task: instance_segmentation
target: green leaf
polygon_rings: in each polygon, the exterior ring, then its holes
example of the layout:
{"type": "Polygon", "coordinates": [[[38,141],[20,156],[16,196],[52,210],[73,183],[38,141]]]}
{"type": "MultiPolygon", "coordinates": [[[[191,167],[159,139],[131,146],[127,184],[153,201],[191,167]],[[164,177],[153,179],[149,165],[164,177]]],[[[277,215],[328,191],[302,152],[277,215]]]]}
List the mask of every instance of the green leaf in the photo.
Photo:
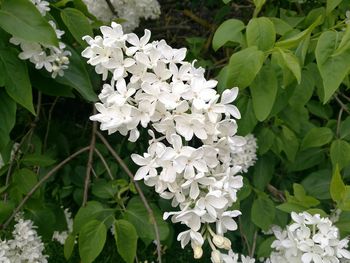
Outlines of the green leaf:
{"type": "Polygon", "coordinates": [[[343,139],[348,138],[348,137],[350,134],[350,116],[348,116],[345,120],[341,122],[340,131],[340,138],[343,139]]]}
{"type": "Polygon", "coordinates": [[[282,68],[285,67],[289,69],[293,74],[297,80],[298,84],[300,84],[301,80],[301,68],[300,63],[298,59],[291,51],[285,49],[277,48],[276,47],[277,53],[274,53],[277,55],[279,64],[282,68]]]}
{"type": "Polygon", "coordinates": [[[273,22],[276,33],[282,36],[293,29],[290,25],[281,19],[279,18],[273,17],[269,17],[269,19],[273,22]]]}
{"type": "Polygon", "coordinates": [[[0,26],[6,31],[12,35],[18,38],[28,41],[33,42],[38,42],[47,45],[58,46],[58,42],[56,34],[52,26],[48,23],[31,1],[25,0],[3,0],[0,11],[0,26]]]}
{"type": "Polygon", "coordinates": [[[275,46],[277,47],[286,48],[288,49],[296,46],[313,31],[315,27],[316,27],[320,24],[322,20],[322,16],[319,16],[308,28],[301,32],[295,35],[290,38],[280,41],[276,42],[275,46]]]}
{"type": "Polygon", "coordinates": [[[138,238],[136,230],[134,226],[129,222],[121,219],[122,220],[117,220],[115,223],[115,238],[118,252],[122,257],[126,263],[133,263],[136,255],[137,247],[137,240],[138,238]]]}
{"type": "Polygon", "coordinates": [[[14,208],[15,208],[15,204],[13,202],[9,201],[5,202],[6,201],[0,201],[0,224],[4,222],[11,214],[12,213],[14,208]]]}
{"type": "Polygon", "coordinates": [[[259,258],[264,257],[262,258],[267,258],[271,255],[271,251],[272,251],[271,245],[276,238],[277,237],[271,236],[264,240],[259,246],[257,252],[257,258],[259,258]]]}
{"type": "Polygon", "coordinates": [[[295,54],[296,56],[299,60],[302,66],[303,64],[304,66],[306,56],[308,52],[310,43],[310,35],[306,35],[308,36],[302,40],[299,44],[296,50],[295,49],[295,54]]]}
{"type": "Polygon", "coordinates": [[[104,223],[97,220],[92,220],[83,226],[79,233],[79,253],[83,263],[90,263],[94,261],[101,252],[103,248],[106,241],[106,237],[107,231],[106,227],[104,223]]]}
{"type": "Polygon", "coordinates": [[[294,195],[296,199],[296,201],[304,206],[309,207],[307,208],[317,206],[320,202],[315,198],[311,196],[306,195],[306,193],[304,188],[302,185],[295,183],[294,182],[293,187],[294,195]]]}
{"type": "Polygon", "coordinates": [[[270,149],[273,144],[275,138],[275,134],[272,132],[270,128],[263,127],[257,137],[258,145],[259,145],[258,150],[259,154],[262,155],[266,153],[270,149]]]}
{"type": "Polygon", "coordinates": [[[43,205],[41,200],[35,200],[36,202],[29,203],[26,208],[27,213],[27,217],[33,221],[34,225],[38,227],[38,234],[44,239],[48,239],[48,240],[52,238],[53,233],[57,228],[55,227],[56,221],[55,215],[52,209],[44,204],[43,205]]]}
{"type": "Polygon", "coordinates": [[[325,150],[320,148],[311,148],[304,151],[299,152],[296,157],[294,162],[288,165],[288,171],[291,172],[302,171],[312,167],[319,164],[324,161],[324,155],[325,150]]]}
{"type": "Polygon", "coordinates": [[[16,104],[4,91],[0,89],[0,118],[1,122],[0,129],[0,151],[2,151],[5,146],[9,143],[10,139],[9,135],[15,124],[16,118],[16,104]]]}
{"type": "Polygon", "coordinates": [[[266,1],[267,0],[253,0],[255,7],[254,14],[253,12],[253,17],[256,17],[258,15],[266,1]]]}
{"type": "Polygon", "coordinates": [[[75,236],[71,234],[69,234],[65,241],[64,248],[64,256],[67,261],[71,256],[73,252],[75,244],[75,236]]]}
{"type": "Polygon", "coordinates": [[[257,199],[254,200],[251,211],[251,218],[254,224],[262,229],[262,230],[267,231],[273,222],[275,217],[275,207],[273,201],[263,194],[259,194],[257,199]]]}
{"type": "Polygon", "coordinates": [[[252,97],[253,107],[256,118],[260,121],[264,121],[269,115],[271,111],[277,94],[277,90],[278,86],[277,79],[274,69],[270,66],[264,65],[250,86],[250,89],[252,97]]]}
{"type": "Polygon", "coordinates": [[[293,131],[288,128],[285,126],[283,126],[282,129],[282,133],[281,137],[283,144],[283,150],[285,153],[289,161],[294,162],[295,157],[299,147],[299,143],[297,138],[293,131]]]}
{"type": "Polygon", "coordinates": [[[346,188],[344,183],[341,177],[340,171],[338,165],[336,165],[335,168],[331,181],[330,188],[330,193],[333,201],[334,201],[338,203],[342,201],[346,188]]]}
{"type": "Polygon", "coordinates": [[[98,20],[97,19],[96,17],[89,12],[87,7],[84,1],[82,0],[73,0],[75,8],[81,11],[85,16],[94,21],[98,20]]]}
{"type": "Polygon", "coordinates": [[[327,0],[327,5],[326,10],[327,14],[331,13],[342,1],[343,0],[327,0]]]}
{"type": "Polygon", "coordinates": [[[329,199],[331,198],[329,188],[330,190],[330,184],[332,175],[331,171],[326,169],[327,170],[320,170],[312,173],[305,178],[301,183],[309,195],[316,197],[317,199],[324,200],[329,199]]]}
{"type": "Polygon", "coordinates": [[[105,199],[113,198],[118,191],[118,185],[116,181],[107,181],[103,179],[99,180],[92,186],[92,194],[100,198],[105,199]]]}
{"type": "Polygon", "coordinates": [[[61,77],[57,76],[56,81],[62,84],[70,86],[78,91],[83,98],[89,101],[96,101],[97,97],[93,89],[89,75],[79,55],[71,47],[67,47],[72,54],[69,58],[70,61],[68,69],[64,70],[64,75],[61,77]]]}
{"type": "MultiPolygon", "coordinates": [[[[130,200],[128,204],[123,218],[133,224],[136,229],[138,236],[147,244],[155,239],[154,227],[148,212],[144,206],[140,198],[135,197],[130,200]]],[[[151,204],[152,209],[159,229],[160,235],[160,240],[163,241],[168,238],[169,232],[169,227],[166,221],[163,220],[162,215],[159,209],[155,205],[151,204]]]]}
{"type": "Polygon", "coordinates": [[[228,73],[229,75],[227,81],[227,85],[232,87],[233,86],[237,86],[242,89],[248,86],[254,79],[257,74],[260,70],[262,66],[265,59],[265,56],[263,52],[257,49],[257,47],[249,47],[238,52],[233,54],[230,59],[228,66],[228,73]]]}
{"type": "Polygon", "coordinates": [[[237,121],[238,125],[238,131],[240,135],[246,135],[252,132],[255,127],[257,123],[257,120],[254,113],[252,99],[242,98],[242,99],[238,101],[237,105],[240,111],[242,118],[237,121]]]}
{"type": "Polygon", "coordinates": [[[29,155],[25,155],[21,160],[22,163],[29,166],[34,165],[32,166],[37,166],[46,167],[52,165],[57,162],[55,160],[46,155],[34,154],[27,154],[29,155]]]}
{"type": "Polygon", "coordinates": [[[350,145],[348,142],[339,139],[332,142],[330,150],[330,155],[332,163],[334,167],[338,164],[339,170],[341,170],[345,167],[350,164],[350,145]]]}
{"type": "Polygon", "coordinates": [[[350,26],[348,22],[346,25],[346,29],[344,34],[341,40],[339,45],[335,51],[333,55],[334,56],[342,54],[342,53],[350,48],[350,26]]]}
{"type": "Polygon", "coordinates": [[[32,171],[26,168],[22,168],[24,169],[17,170],[14,172],[13,177],[13,181],[19,191],[23,194],[27,194],[33,187],[37,182],[37,175],[32,171]]]}
{"type": "Polygon", "coordinates": [[[332,130],[326,127],[316,127],[309,130],[309,131],[305,136],[302,141],[301,146],[301,150],[303,150],[309,148],[322,146],[328,143],[332,140],[333,136],[333,134],[332,130]]]}
{"type": "Polygon", "coordinates": [[[229,19],[225,21],[217,28],[217,29],[213,37],[212,44],[214,50],[216,51],[227,43],[230,42],[242,43],[242,40],[243,36],[241,31],[245,28],[245,27],[244,23],[240,20],[236,19],[229,19]]]}
{"type": "Polygon", "coordinates": [[[289,203],[287,202],[280,205],[276,206],[276,208],[284,212],[289,213],[293,212],[297,212],[297,213],[305,211],[308,208],[299,204],[293,203],[289,203]]]}
{"type": "Polygon", "coordinates": [[[4,48],[0,48],[0,60],[3,63],[5,71],[0,74],[5,74],[5,87],[8,94],[11,98],[22,106],[29,110],[31,113],[35,114],[32,98],[32,90],[27,69],[25,62],[21,60],[17,57],[18,53],[14,49],[4,48]]]}
{"type": "Polygon", "coordinates": [[[92,36],[93,36],[93,32],[89,21],[85,15],[83,13],[76,9],[70,8],[66,8],[61,11],[61,17],[63,21],[75,39],[81,46],[86,47],[87,43],[86,42],[82,40],[82,37],[87,35],[92,36]]]}
{"type": "Polygon", "coordinates": [[[317,64],[319,70],[323,81],[324,92],[324,96],[323,103],[327,102],[340,85],[345,77],[348,73],[350,69],[350,50],[348,49],[340,54],[335,55],[333,53],[337,46],[339,37],[339,33],[332,31],[327,31],[322,33],[318,40],[315,52],[317,64]]]}
{"type": "Polygon", "coordinates": [[[274,158],[270,155],[267,154],[260,157],[254,166],[253,179],[253,183],[256,188],[262,191],[263,191],[268,183],[269,183],[273,176],[275,171],[275,165],[274,158]]]}
{"type": "Polygon", "coordinates": [[[253,46],[257,46],[259,50],[266,51],[270,49],[274,46],[274,45],[276,38],[276,32],[274,26],[274,25],[268,18],[264,17],[260,17],[258,18],[254,18],[250,20],[247,26],[246,33],[248,47],[253,46]]]}
{"type": "Polygon", "coordinates": [[[75,217],[73,223],[73,231],[74,233],[78,233],[83,226],[88,222],[94,219],[104,221],[114,213],[114,210],[109,208],[104,208],[101,203],[100,203],[96,201],[89,201],[85,207],[81,207],[75,217]]]}
{"type": "Polygon", "coordinates": [[[294,89],[293,95],[289,98],[289,104],[296,107],[301,107],[305,105],[311,98],[312,97],[315,85],[315,81],[312,74],[313,73],[308,70],[303,70],[301,76],[301,81],[294,89]]]}

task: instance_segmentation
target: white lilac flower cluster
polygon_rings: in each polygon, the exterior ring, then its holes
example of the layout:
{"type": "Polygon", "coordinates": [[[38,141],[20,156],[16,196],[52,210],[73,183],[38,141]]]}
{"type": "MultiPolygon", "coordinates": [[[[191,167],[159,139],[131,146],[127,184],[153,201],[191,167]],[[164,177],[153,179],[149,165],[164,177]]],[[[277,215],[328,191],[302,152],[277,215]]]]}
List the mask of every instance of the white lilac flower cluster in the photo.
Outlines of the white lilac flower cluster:
{"type": "Polygon", "coordinates": [[[64,245],[67,238],[69,234],[73,232],[73,223],[72,214],[67,207],[64,211],[67,226],[67,230],[62,232],[54,231],[52,238],[52,240],[54,240],[58,242],[62,245],[64,245]]]}
{"type": "Polygon", "coordinates": [[[136,141],[139,135],[138,126],[148,127],[151,138],[147,152],[143,156],[135,154],[131,156],[134,162],[141,166],[135,175],[135,180],[143,179],[146,185],[153,187],[161,197],[172,200],[172,205],[181,210],[163,214],[165,219],[172,215],[172,221],[187,225],[189,229],[179,234],[178,239],[183,247],[191,243],[196,258],[202,257],[202,244],[207,239],[214,252],[219,253],[219,249],[230,250],[231,242],[223,235],[229,230],[237,230],[237,225],[233,219],[242,213],[237,210],[228,210],[237,199],[237,192],[243,185],[242,176],[237,175],[254,163],[256,146],[255,140],[250,135],[248,139],[236,135],[237,127],[235,119],[240,118],[240,113],[232,103],[236,98],[239,89],[224,90],[220,98],[215,89],[217,81],[204,79],[204,68],[197,68],[192,64],[185,61],[186,48],[173,49],[164,40],[149,42],[151,33],[146,29],[144,36],[139,39],[135,34],[124,34],[121,25],[113,22],[111,27],[101,26],[102,36],[84,37],[89,45],[82,53],[83,57],[88,58],[88,63],[94,66],[97,73],[102,74],[104,81],[111,74],[111,84],[104,84],[102,91],[99,95],[101,102],[95,105],[99,113],[90,117],[91,120],[101,122],[100,130],[107,130],[110,134],[117,131],[125,136],[130,132],[129,141],[136,141]],[[215,232],[211,228],[210,224],[215,224],[215,232]],[[240,154],[251,157],[238,158],[240,154]],[[246,144],[248,149],[244,150],[246,144]]]}
{"type": "MultiPolygon", "coordinates": [[[[44,68],[51,73],[52,78],[55,78],[57,75],[62,76],[64,75],[64,70],[68,68],[69,60],[68,56],[72,55],[69,51],[65,50],[66,46],[63,42],[59,42],[59,47],[49,45],[45,45],[35,42],[26,41],[20,38],[12,37],[10,40],[11,44],[18,45],[21,47],[22,51],[19,55],[19,59],[25,60],[29,59],[30,62],[34,64],[36,69],[40,69],[44,68]]],[[[37,8],[44,17],[49,10],[50,10],[48,2],[43,0],[30,0],[37,8]]],[[[58,30],[54,21],[49,21],[49,23],[52,27],[56,33],[57,38],[60,40],[65,31],[58,30]]]]}
{"type": "Polygon", "coordinates": [[[333,263],[344,262],[350,258],[350,253],[347,249],[349,240],[347,238],[340,240],[338,228],[332,224],[332,221],[328,218],[322,218],[319,214],[311,215],[307,212],[299,213],[292,212],[291,216],[293,221],[285,230],[281,230],[278,226],[272,229],[276,239],[271,246],[274,250],[266,263],[308,263],[312,262],[317,263],[333,263]]]}
{"type": "Polygon", "coordinates": [[[106,0],[84,0],[90,13],[97,17],[98,19],[108,23],[112,20],[117,18],[123,20],[123,27],[126,32],[131,32],[138,27],[141,19],[157,19],[161,13],[160,6],[157,0],[110,0],[111,7],[108,5],[106,0]],[[115,10],[113,12],[111,8],[115,10]]]}
{"type": "Polygon", "coordinates": [[[43,254],[44,249],[44,245],[41,240],[41,238],[37,233],[35,229],[36,228],[31,220],[25,220],[18,215],[15,220],[17,222],[14,227],[13,233],[13,239],[7,240],[0,240],[0,263],[24,263],[22,262],[31,263],[47,263],[47,256],[43,254]]]}

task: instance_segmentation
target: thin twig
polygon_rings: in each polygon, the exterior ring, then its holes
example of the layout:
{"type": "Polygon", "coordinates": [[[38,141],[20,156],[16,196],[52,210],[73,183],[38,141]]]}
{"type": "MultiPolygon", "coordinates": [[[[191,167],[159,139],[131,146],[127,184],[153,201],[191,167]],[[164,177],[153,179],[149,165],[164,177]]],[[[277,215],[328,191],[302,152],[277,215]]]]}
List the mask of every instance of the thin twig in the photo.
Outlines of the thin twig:
{"type": "Polygon", "coordinates": [[[251,252],[251,251],[249,243],[247,238],[243,231],[242,226],[241,218],[239,216],[238,221],[239,229],[241,236],[241,237],[245,243],[247,247],[248,253],[250,256],[251,252]]]}
{"type": "Polygon", "coordinates": [[[338,93],[349,102],[350,102],[350,97],[349,97],[342,93],[338,93]]]}
{"type": "Polygon", "coordinates": [[[281,201],[284,202],[286,201],[286,199],[283,192],[277,189],[277,188],[270,184],[267,185],[267,190],[274,196],[281,201]]]}
{"type": "Polygon", "coordinates": [[[2,229],[4,229],[8,226],[11,221],[24,205],[33,194],[39,189],[41,185],[51,177],[56,172],[63,166],[71,160],[82,153],[90,149],[89,145],[88,147],[83,148],[72,154],[60,163],[57,165],[51,170],[34,185],[34,186],[26,195],[22,200],[18,206],[16,207],[11,215],[4,224],[3,223],[2,229]]]}
{"type": "Polygon", "coordinates": [[[194,14],[193,12],[187,9],[186,8],[183,12],[183,14],[204,27],[209,28],[207,29],[212,29],[213,27],[210,23],[194,14]]]}
{"type": "Polygon", "coordinates": [[[115,8],[111,2],[110,0],[105,0],[108,6],[112,13],[116,16],[118,16],[118,14],[115,9],[115,8]]]}
{"type": "Polygon", "coordinates": [[[111,180],[114,180],[114,178],[110,169],[105,159],[98,149],[96,147],[94,150],[97,155],[100,159],[105,167],[106,170],[111,180]]]}
{"type": "MultiPolygon", "coordinates": [[[[5,189],[9,184],[9,183],[13,167],[14,164],[17,158],[17,154],[18,154],[23,145],[26,140],[27,137],[32,134],[32,129],[33,131],[34,127],[32,124],[30,128],[27,132],[22,138],[21,141],[18,146],[13,155],[13,158],[11,158],[9,167],[7,171],[5,182],[5,189]]],[[[6,203],[8,194],[6,192],[4,195],[4,200],[6,203]]]]}
{"type": "Polygon", "coordinates": [[[47,146],[47,142],[49,134],[51,123],[52,116],[53,110],[59,98],[60,97],[56,97],[51,106],[49,110],[48,118],[48,122],[45,134],[43,146],[43,151],[45,152],[47,146]]]}
{"type": "MultiPolygon", "coordinates": [[[[82,206],[85,206],[87,202],[88,196],[88,191],[90,180],[91,173],[93,160],[93,155],[95,147],[96,142],[96,138],[97,122],[93,122],[92,129],[92,133],[91,137],[89,153],[86,171],[86,174],[84,184],[84,190],[82,206]]],[[[93,115],[96,114],[96,110],[94,106],[93,107],[93,115]]]]}
{"type": "Polygon", "coordinates": [[[256,231],[255,230],[253,241],[252,248],[250,253],[250,257],[253,258],[255,251],[256,247],[257,237],[258,232],[256,231]]]}
{"type": "Polygon", "coordinates": [[[338,115],[337,123],[336,136],[339,137],[340,133],[340,127],[342,114],[344,109],[342,108],[341,107],[338,115]]]}
{"type": "MultiPolygon", "coordinates": [[[[37,107],[36,111],[36,115],[34,119],[31,123],[30,125],[30,129],[28,131],[22,138],[20,143],[18,147],[15,151],[13,155],[13,157],[10,161],[10,164],[6,175],[5,184],[5,189],[9,184],[13,166],[16,159],[16,157],[19,152],[25,141],[27,136],[30,138],[29,141],[30,141],[33,133],[36,126],[36,124],[39,120],[40,110],[41,112],[42,100],[42,95],[40,91],[38,94],[37,107]]],[[[4,195],[4,203],[5,201],[6,203],[8,194],[6,192],[4,195]]]]}
{"type": "Polygon", "coordinates": [[[155,234],[156,238],[156,242],[158,258],[158,262],[160,263],[162,262],[161,257],[160,236],[158,227],[153,211],[144,195],[142,190],[139,185],[135,180],[134,182],[134,176],[120,156],[119,156],[109,143],[100,132],[97,131],[96,133],[99,138],[105,145],[112,155],[127,174],[130,178],[132,182],[133,182],[138,193],[149,215],[151,221],[154,227],[155,234]]]}
{"type": "Polygon", "coordinates": [[[350,114],[350,111],[346,105],[340,100],[336,94],[334,94],[334,98],[336,99],[338,103],[341,107],[345,111],[349,114],[350,114]]]}

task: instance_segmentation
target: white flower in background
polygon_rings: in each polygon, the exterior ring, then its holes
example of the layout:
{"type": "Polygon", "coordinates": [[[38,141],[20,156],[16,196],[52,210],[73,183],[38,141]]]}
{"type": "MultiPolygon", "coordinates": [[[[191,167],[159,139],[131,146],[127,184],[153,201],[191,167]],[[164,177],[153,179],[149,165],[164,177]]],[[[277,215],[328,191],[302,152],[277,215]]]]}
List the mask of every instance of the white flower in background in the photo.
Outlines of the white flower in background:
{"type": "Polygon", "coordinates": [[[313,215],[306,212],[300,213],[298,214],[292,211],[292,223],[283,230],[278,227],[273,227],[272,230],[276,238],[276,239],[271,246],[274,250],[269,259],[265,262],[272,263],[283,263],[288,262],[295,263],[308,263],[313,262],[317,263],[332,262],[345,262],[350,259],[350,251],[347,250],[349,241],[347,238],[340,240],[339,237],[339,231],[337,227],[333,225],[332,221],[328,218],[322,218],[319,214],[313,215]]]}
{"type": "Polygon", "coordinates": [[[115,13],[110,8],[105,0],[83,0],[87,7],[90,13],[97,17],[100,20],[108,23],[112,20],[117,18],[122,20],[122,24],[125,31],[130,32],[138,27],[141,19],[157,19],[161,13],[160,6],[157,0],[109,0],[112,5],[115,13]]]}
{"type": "MultiPolygon", "coordinates": [[[[55,78],[57,75],[62,76],[64,75],[64,70],[68,68],[70,52],[65,50],[66,46],[63,42],[59,42],[59,47],[54,46],[44,45],[34,42],[27,41],[14,37],[10,38],[10,43],[15,45],[19,45],[22,50],[18,57],[23,60],[28,60],[35,65],[35,69],[41,69],[43,68],[47,71],[51,73],[52,78],[55,78]]],[[[48,2],[43,0],[30,0],[37,8],[44,17],[49,10],[50,10],[48,2]]],[[[58,30],[54,21],[49,21],[49,23],[55,31],[58,39],[60,40],[65,31],[58,30]]]]}
{"type": "Polygon", "coordinates": [[[37,263],[47,263],[47,256],[43,254],[44,249],[44,245],[41,240],[41,238],[37,233],[35,229],[36,228],[31,220],[24,220],[19,214],[15,220],[17,222],[12,233],[14,239],[4,240],[0,240],[0,263],[14,263],[18,262],[37,263]]]}
{"type": "Polygon", "coordinates": [[[150,31],[146,30],[144,36],[139,39],[135,34],[124,34],[122,27],[113,21],[111,27],[101,26],[102,36],[84,37],[89,46],[81,53],[104,79],[112,78],[110,83],[104,85],[99,97],[102,102],[96,103],[97,114],[89,118],[94,121],[99,121],[101,130],[107,130],[109,134],[117,132],[125,136],[130,134],[129,141],[135,141],[139,135],[139,127],[148,128],[151,139],[146,153],[131,155],[132,160],[140,166],[135,175],[135,180],[144,180],[145,184],[152,187],[163,198],[171,200],[173,206],[180,210],[164,213],[164,220],[170,216],[172,221],[186,225],[188,229],[178,235],[178,239],[183,247],[190,243],[196,258],[202,256],[201,248],[206,238],[212,247],[214,263],[221,255],[218,249],[230,250],[231,242],[223,235],[228,231],[237,230],[237,225],[233,219],[241,214],[239,210],[228,210],[237,199],[237,193],[243,185],[243,178],[239,174],[247,170],[256,161],[256,139],[251,135],[246,137],[236,136],[237,126],[235,119],[241,117],[238,109],[232,104],[237,96],[238,88],[226,90],[221,98],[215,89],[217,80],[206,80],[204,69],[195,67],[193,63],[185,62],[186,48],[175,49],[166,44],[164,40],[150,42],[150,31]],[[216,231],[211,230],[211,224],[216,231]]]}
{"type": "Polygon", "coordinates": [[[65,242],[69,234],[73,232],[73,223],[72,214],[67,207],[64,211],[67,226],[67,230],[62,232],[54,231],[52,238],[52,240],[55,240],[61,244],[64,245],[65,242]]]}
{"type": "Polygon", "coordinates": [[[243,138],[247,141],[244,144],[236,149],[236,153],[232,155],[233,161],[237,166],[241,166],[242,167],[242,171],[247,172],[248,168],[254,165],[256,160],[257,160],[256,152],[257,148],[256,138],[251,134],[248,135],[243,138]]]}

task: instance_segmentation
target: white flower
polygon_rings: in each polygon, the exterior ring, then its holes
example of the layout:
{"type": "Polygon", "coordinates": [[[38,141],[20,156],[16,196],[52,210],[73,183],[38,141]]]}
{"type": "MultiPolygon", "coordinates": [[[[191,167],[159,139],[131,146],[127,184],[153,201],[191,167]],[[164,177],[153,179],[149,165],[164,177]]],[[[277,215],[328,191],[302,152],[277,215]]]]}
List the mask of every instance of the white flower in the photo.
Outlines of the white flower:
{"type": "Polygon", "coordinates": [[[339,240],[339,232],[337,227],[333,226],[331,221],[327,218],[322,218],[319,214],[313,215],[306,212],[300,213],[291,212],[293,222],[283,231],[277,227],[272,228],[273,232],[277,239],[273,242],[271,246],[276,251],[273,251],[268,261],[272,263],[285,262],[297,262],[308,263],[313,262],[317,263],[330,262],[337,262],[350,259],[350,252],[346,249],[348,246],[348,239],[339,240]]]}
{"type": "Polygon", "coordinates": [[[10,239],[3,241],[0,238],[0,262],[3,263],[23,262],[34,263],[47,263],[47,256],[42,254],[44,249],[44,245],[41,240],[41,238],[37,233],[35,229],[36,228],[31,220],[24,220],[21,215],[17,215],[15,219],[17,223],[15,224],[14,229],[12,233],[14,239],[10,239]]]}
{"type": "MultiPolygon", "coordinates": [[[[28,59],[31,63],[35,64],[35,69],[41,69],[43,68],[47,71],[51,73],[51,77],[54,78],[64,75],[64,70],[68,68],[69,61],[70,51],[65,50],[66,46],[63,42],[59,42],[59,46],[44,45],[36,42],[31,42],[27,41],[14,37],[10,38],[10,43],[20,46],[22,52],[18,55],[20,59],[24,60],[28,59]]],[[[48,2],[41,0],[30,0],[37,8],[41,14],[41,15],[45,16],[46,12],[50,10],[48,2]]],[[[60,40],[65,31],[58,30],[54,21],[49,21],[49,23],[54,30],[58,39],[60,40]]]]}
{"type": "Polygon", "coordinates": [[[126,1],[122,0],[109,0],[114,8],[114,13],[105,1],[87,0],[83,0],[87,6],[90,13],[91,13],[99,19],[105,22],[109,22],[114,19],[119,18],[124,21],[123,26],[128,32],[132,31],[139,26],[140,20],[141,18],[148,19],[157,19],[160,14],[160,6],[157,0],[130,0],[126,1]],[[117,12],[117,18],[115,15],[117,12]]]}
{"type": "Polygon", "coordinates": [[[72,215],[68,208],[67,207],[64,211],[67,226],[67,230],[62,232],[54,231],[52,238],[52,240],[54,240],[58,242],[62,245],[64,245],[67,238],[69,234],[73,232],[73,222],[72,215]]]}
{"type": "MultiPolygon", "coordinates": [[[[150,137],[149,146],[146,153],[131,155],[132,160],[140,166],[134,177],[135,180],[143,180],[146,185],[153,187],[160,197],[171,200],[172,207],[178,207],[177,211],[164,213],[164,219],[171,217],[172,222],[178,222],[190,228],[177,236],[183,247],[190,242],[197,258],[201,257],[201,246],[205,237],[210,241],[210,236],[217,235],[222,237],[221,247],[229,251],[231,243],[224,235],[228,230],[233,231],[238,228],[233,218],[241,214],[238,210],[226,211],[237,199],[237,193],[243,185],[243,179],[238,173],[246,170],[256,161],[256,142],[253,136],[241,137],[236,135],[237,124],[234,118],[241,117],[233,102],[237,96],[238,88],[223,92],[221,99],[215,88],[218,81],[206,79],[204,69],[195,67],[195,63],[184,62],[186,54],[186,48],[174,49],[163,40],[150,42],[150,31],[146,30],[144,36],[139,39],[135,34],[125,34],[120,26],[113,22],[112,27],[102,27],[103,36],[84,37],[89,46],[81,53],[105,80],[110,79],[110,85],[105,83],[99,96],[101,102],[95,104],[98,113],[89,119],[101,122],[100,130],[108,130],[109,134],[117,132],[125,136],[130,133],[129,140],[134,141],[139,137],[139,127],[148,128],[150,137]],[[216,225],[216,234],[210,227],[211,222],[216,225]]],[[[231,262],[236,257],[219,253],[220,261],[231,262]]],[[[214,252],[218,249],[208,241],[214,252]]]]}
{"type": "Polygon", "coordinates": [[[201,245],[200,246],[204,243],[204,240],[201,234],[191,229],[180,233],[178,234],[177,240],[181,242],[181,247],[183,248],[191,241],[197,245],[201,245]]]}

